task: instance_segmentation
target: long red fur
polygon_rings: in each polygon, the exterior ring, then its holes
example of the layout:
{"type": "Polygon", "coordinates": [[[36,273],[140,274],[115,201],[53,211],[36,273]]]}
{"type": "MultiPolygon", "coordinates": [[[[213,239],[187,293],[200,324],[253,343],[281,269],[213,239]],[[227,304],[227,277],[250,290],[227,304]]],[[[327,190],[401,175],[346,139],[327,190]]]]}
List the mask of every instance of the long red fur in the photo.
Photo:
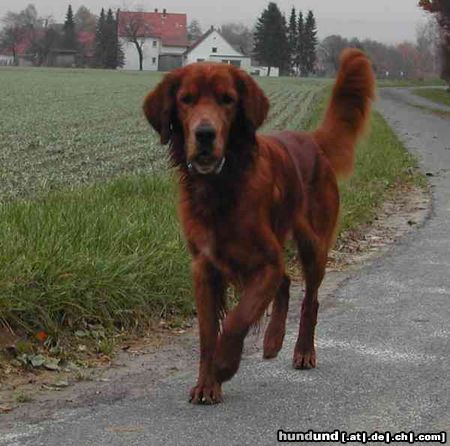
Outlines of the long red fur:
{"type": "Polygon", "coordinates": [[[288,309],[290,281],[283,261],[283,246],[291,234],[297,245],[306,284],[301,310],[299,331],[292,363],[298,370],[317,366],[314,339],[318,308],[318,290],[325,274],[328,252],[333,242],[339,215],[339,191],[336,177],[350,174],[354,164],[355,144],[366,128],[375,88],[374,76],[367,58],[361,51],[353,49],[344,52],[333,93],[322,125],[312,133],[287,131],[266,135],[255,134],[267,115],[269,105],[263,91],[249,75],[231,66],[219,64],[193,64],[166,75],[163,80],[145,99],[144,112],[151,125],[160,135],[162,143],[170,142],[170,154],[179,174],[180,192],[179,214],[192,259],[193,277],[200,335],[200,366],[197,384],[191,391],[191,402],[196,403],[216,403],[222,400],[221,385],[236,373],[240,362],[244,339],[250,328],[258,322],[272,301],[273,309],[264,339],[264,358],[274,358],[283,344],[288,309]],[[227,144],[220,149],[227,159],[222,171],[216,175],[198,175],[189,168],[186,140],[194,135],[199,121],[195,116],[200,116],[217,130],[227,128],[227,144]],[[229,283],[238,285],[241,292],[240,302],[229,313],[225,311],[226,288],[229,283]],[[223,106],[217,98],[227,89],[236,99],[235,104],[223,106]],[[187,106],[179,99],[187,91],[197,93],[196,104],[187,106]]]}
{"type": "Polygon", "coordinates": [[[323,122],[320,128],[313,133],[313,137],[324,152],[338,176],[348,176],[353,172],[355,155],[355,147],[358,139],[365,131],[370,114],[371,104],[375,96],[375,77],[369,61],[362,51],[355,49],[347,49],[342,54],[340,68],[329,105],[323,122]]]}

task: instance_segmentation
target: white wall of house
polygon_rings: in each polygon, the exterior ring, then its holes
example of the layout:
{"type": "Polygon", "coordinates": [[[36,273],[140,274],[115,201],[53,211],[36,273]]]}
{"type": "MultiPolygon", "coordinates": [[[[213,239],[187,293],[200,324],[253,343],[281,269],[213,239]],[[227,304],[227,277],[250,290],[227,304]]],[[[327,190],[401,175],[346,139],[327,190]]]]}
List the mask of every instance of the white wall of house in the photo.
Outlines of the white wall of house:
{"type": "MultiPolygon", "coordinates": [[[[161,41],[157,38],[150,37],[145,39],[142,47],[143,53],[143,70],[148,71],[158,71],[158,61],[161,50],[161,41]]],[[[138,52],[134,43],[128,41],[127,39],[121,38],[122,47],[124,54],[124,64],[123,69],[128,70],[139,70],[139,57],[138,52]]]]}
{"type": "Polygon", "coordinates": [[[187,48],[186,46],[168,46],[162,45],[161,50],[161,54],[165,54],[180,55],[184,54],[187,48]]]}
{"type": "Polygon", "coordinates": [[[185,65],[187,64],[204,61],[231,63],[235,64],[246,70],[250,69],[250,58],[246,57],[241,53],[235,50],[218,32],[214,30],[202,41],[194,48],[187,53],[185,59],[185,65]]]}
{"type": "Polygon", "coordinates": [[[209,61],[221,63],[234,64],[240,68],[244,70],[249,71],[251,67],[251,60],[249,57],[241,56],[232,56],[212,55],[209,59],[209,61]]]}

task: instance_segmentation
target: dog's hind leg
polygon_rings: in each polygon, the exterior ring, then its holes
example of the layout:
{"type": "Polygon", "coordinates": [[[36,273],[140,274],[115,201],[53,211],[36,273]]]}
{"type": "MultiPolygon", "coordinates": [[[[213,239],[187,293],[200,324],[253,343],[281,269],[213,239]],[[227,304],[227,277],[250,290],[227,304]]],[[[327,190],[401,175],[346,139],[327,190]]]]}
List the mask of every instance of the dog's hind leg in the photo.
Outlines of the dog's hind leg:
{"type": "Polygon", "coordinates": [[[301,260],[305,282],[305,295],[302,303],[301,310],[300,325],[298,338],[294,350],[293,364],[296,369],[307,369],[316,367],[316,356],[314,342],[314,335],[319,305],[318,298],[318,290],[325,274],[325,270],[327,259],[327,249],[311,231],[302,231],[302,233],[297,235],[298,239],[299,255],[301,260]]]}
{"type": "Polygon", "coordinates": [[[289,296],[290,280],[289,276],[284,275],[282,282],[278,290],[273,302],[272,312],[269,324],[265,332],[263,351],[263,358],[268,359],[275,358],[278,354],[282,347],[285,334],[286,324],[286,320],[288,312],[289,302],[290,294],[289,296]]]}

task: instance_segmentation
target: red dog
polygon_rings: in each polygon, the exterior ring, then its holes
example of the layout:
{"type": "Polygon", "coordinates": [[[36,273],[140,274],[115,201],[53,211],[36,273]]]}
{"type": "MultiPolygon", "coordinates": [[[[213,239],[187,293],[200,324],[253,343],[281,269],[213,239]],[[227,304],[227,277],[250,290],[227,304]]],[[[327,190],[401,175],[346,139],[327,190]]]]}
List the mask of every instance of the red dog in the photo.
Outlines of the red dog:
{"type": "Polygon", "coordinates": [[[167,74],[162,81],[145,99],[144,112],[149,122],[160,135],[162,144],[170,143],[170,154],[180,176],[180,215],[193,261],[193,276],[200,334],[200,367],[197,385],[191,391],[191,402],[211,404],[222,401],[221,383],[230,379],[238,370],[245,337],[251,326],[259,321],[269,304],[273,301],[273,311],[264,338],[264,358],[274,358],[282,347],[288,309],[290,280],[286,273],[283,258],[283,245],[291,234],[297,243],[306,283],[306,291],[301,310],[300,330],[293,357],[294,367],[298,369],[314,368],[316,364],[314,336],[318,307],[318,289],[324,276],[328,252],[334,240],[339,210],[339,195],[336,176],[350,174],[353,168],[355,144],[363,131],[369,115],[375,87],[374,76],[368,58],[358,50],[352,49],[344,52],[332,97],[322,126],[311,134],[289,131],[268,135],[257,135],[256,131],[265,120],[269,107],[268,99],[254,80],[244,72],[230,65],[200,63],[190,65],[167,74]],[[225,315],[225,296],[228,282],[234,284],[241,292],[241,298],[236,307],[225,315]]]}

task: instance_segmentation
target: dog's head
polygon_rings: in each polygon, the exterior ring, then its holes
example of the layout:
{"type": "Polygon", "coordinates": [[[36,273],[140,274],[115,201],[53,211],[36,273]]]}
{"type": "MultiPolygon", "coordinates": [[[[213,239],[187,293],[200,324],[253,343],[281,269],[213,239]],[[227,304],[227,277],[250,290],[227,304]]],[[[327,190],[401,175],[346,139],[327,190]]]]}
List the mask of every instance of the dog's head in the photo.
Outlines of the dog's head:
{"type": "Polygon", "coordinates": [[[156,88],[147,95],[144,104],[144,112],[150,124],[160,135],[162,145],[172,142],[172,149],[177,152],[173,155],[176,163],[185,163],[198,174],[213,174],[221,171],[227,155],[227,149],[233,144],[232,137],[236,136],[254,139],[256,130],[262,125],[268,113],[269,103],[263,92],[251,76],[231,65],[208,63],[196,63],[176,70],[166,75],[156,88]]]}

